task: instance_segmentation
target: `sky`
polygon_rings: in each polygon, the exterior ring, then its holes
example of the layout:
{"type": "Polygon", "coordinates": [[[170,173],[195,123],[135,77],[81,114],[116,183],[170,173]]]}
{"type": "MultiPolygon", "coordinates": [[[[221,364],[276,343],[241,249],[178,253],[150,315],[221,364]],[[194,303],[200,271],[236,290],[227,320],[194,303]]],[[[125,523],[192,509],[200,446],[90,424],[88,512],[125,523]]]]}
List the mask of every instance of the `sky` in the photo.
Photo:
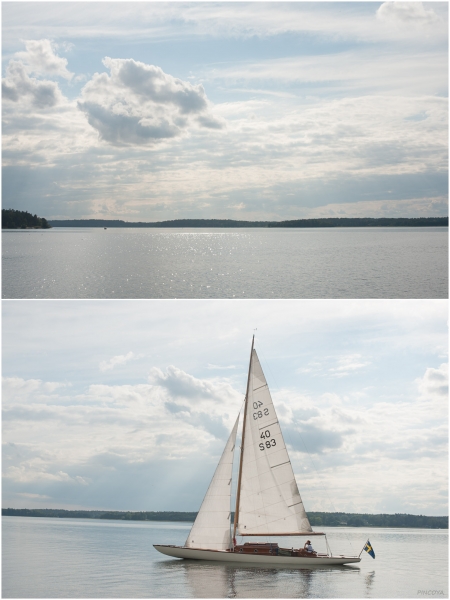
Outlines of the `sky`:
{"type": "Polygon", "coordinates": [[[3,508],[50,508],[149,511],[197,511],[244,399],[251,339],[256,328],[255,346],[271,390],[306,511],[447,515],[448,369],[447,300],[345,300],[127,301],[3,301],[3,508]]]}
{"type": "Polygon", "coordinates": [[[227,218],[243,220],[277,220],[322,217],[421,217],[447,215],[448,161],[448,63],[447,2],[406,2],[240,3],[142,2],[2,2],[3,207],[25,210],[47,218],[117,218],[130,221],[154,221],[178,218],[227,218]]]}

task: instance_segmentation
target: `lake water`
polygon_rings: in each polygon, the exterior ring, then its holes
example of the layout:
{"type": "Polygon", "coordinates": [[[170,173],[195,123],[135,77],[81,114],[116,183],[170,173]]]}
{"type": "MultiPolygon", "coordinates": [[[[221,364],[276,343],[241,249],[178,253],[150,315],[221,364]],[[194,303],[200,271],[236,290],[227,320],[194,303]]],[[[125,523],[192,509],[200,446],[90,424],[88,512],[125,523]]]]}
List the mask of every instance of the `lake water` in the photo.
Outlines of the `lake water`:
{"type": "MultiPolygon", "coordinates": [[[[83,519],[59,519],[16,517],[2,517],[2,595],[6,598],[55,598],[59,597],[98,598],[103,597],[150,598],[399,598],[448,597],[448,530],[351,528],[325,528],[333,552],[358,554],[368,537],[376,553],[375,561],[365,551],[358,566],[322,567],[295,569],[244,567],[237,565],[173,559],[163,556],[152,547],[154,543],[183,545],[191,525],[187,523],[110,521],[83,519]]],[[[324,539],[314,538],[314,546],[320,550],[324,539]]]]}
{"type": "Polygon", "coordinates": [[[138,229],[56,228],[48,230],[3,231],[3,298],[448,298],[448,228],[431,228],[244,229],[138,229]]]}

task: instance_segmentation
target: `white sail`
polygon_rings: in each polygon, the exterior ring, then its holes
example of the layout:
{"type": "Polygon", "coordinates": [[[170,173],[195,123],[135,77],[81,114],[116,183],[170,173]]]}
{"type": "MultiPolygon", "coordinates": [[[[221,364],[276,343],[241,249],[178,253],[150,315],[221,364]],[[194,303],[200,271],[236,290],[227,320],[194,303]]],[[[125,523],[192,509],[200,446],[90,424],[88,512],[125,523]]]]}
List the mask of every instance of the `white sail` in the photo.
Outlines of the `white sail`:
{"type": "Polygon", "coordinates": [[[246,406],[246,419],[242,469],[242,477],[238,523],[238,530],[241,535],[270,534],[304,534],[313,533],[303,505],[265,377],[255,350],[253,350],[249,376],[248,396],[246,406]]]}
{"type": "Polygon", "coordinates": [[[223,550],[230,548],[231,484],[234,450],[239,419],[238,416],[223,453],[192,528],[186,541],[185,547],[192,548],[223,550]]]}

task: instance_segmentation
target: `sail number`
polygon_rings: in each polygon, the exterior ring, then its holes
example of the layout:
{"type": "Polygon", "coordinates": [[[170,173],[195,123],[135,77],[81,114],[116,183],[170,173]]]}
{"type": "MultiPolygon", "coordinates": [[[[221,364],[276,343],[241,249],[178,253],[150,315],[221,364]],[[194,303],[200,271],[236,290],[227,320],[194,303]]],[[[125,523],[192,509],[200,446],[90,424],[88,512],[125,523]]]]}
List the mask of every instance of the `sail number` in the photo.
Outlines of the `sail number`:
{"type": "Polygon", "coordinates": [[[266,430],[261,433],[260,438],[266,441],[263,442],[265,443],[260,443],[259,446],[260,450],[263,451],[267,448],[270,448],[277,445],[275,439],[268,439],[266,438],[270,438],[270,430],[266,430]]]}
{"type": "Polygon", "coordinates": [[[255,402],[257,401],[253,402],[253,408],[257,411],[253,413],[253,417],[255,421],[256,420],[263,417],[264,416],[268,416],[269,414],[269,410],[270,409],[266,408],[259,410],[257,409],[263,406],[263,403],[259,401],[255,402]]]}

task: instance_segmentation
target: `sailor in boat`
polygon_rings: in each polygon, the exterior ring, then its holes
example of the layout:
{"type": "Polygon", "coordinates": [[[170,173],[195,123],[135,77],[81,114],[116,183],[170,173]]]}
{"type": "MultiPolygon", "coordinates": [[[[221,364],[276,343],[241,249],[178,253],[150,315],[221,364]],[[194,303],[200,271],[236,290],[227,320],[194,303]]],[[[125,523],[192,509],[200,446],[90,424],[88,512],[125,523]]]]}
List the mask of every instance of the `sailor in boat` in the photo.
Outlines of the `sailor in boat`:
{"type": "Polygon", "coordinates": [[[313,548],[309,539],[305,544],[304,547],[307,553],[316,555],[316,553],[313,548]]]}

